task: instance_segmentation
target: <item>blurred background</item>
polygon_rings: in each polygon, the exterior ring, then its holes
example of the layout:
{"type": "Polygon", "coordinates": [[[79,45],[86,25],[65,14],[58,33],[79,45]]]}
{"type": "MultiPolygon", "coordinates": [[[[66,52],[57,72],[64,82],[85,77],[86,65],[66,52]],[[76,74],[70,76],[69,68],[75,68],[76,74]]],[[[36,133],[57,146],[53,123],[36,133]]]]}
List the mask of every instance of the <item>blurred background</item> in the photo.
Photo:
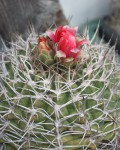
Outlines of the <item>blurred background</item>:
{"type": "Polygon", "coordinates": [[[81,26],[89,21],[96,19],[102,18],[102,17],[110,14],[112,10],[112,0],[60,0],[61,5],[63,9],[64,13],[67,19],[68,18],[72,17],[70,24],[74,26],[79,26],[77,25],[81,26]]]}
{"type": "MultiPolygon", "coordinates": [[[[9,46],[10,41],[15,41],[17,35],[21,35],[24,37],[22,38],[27,38],[28,31],[33,27],[34,27],[37,33],[41,33],[45,32],[48,28],[53,28],[56,26],[62,25],[69,24],[72,26],[78,26],[80,30],[81,28],[82,30],[85,25],[90,25],[90,34],[94,34],[92,33],[95,32],[95,29],[98,24],[99,20],[102,22],[104,18],[108,18],[104,21],[109,24],[113,24],[110,26],[114,29],[113,25],[115,21],[115,20],[119,20],[120,14],[120,0],[66,0],[0,0],[0,50],[2,50],[2,41],[6,41],[4,42],[9,46]]],[[[120,29],[119,26],[119,22],[117,28],[120,29]]]]}

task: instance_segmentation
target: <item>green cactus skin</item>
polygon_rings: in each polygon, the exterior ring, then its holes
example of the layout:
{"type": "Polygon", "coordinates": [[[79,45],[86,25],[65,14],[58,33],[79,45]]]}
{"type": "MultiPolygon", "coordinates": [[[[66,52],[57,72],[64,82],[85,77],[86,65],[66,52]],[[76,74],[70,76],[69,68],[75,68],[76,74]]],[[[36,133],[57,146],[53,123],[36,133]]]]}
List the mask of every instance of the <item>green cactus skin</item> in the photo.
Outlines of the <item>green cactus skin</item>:
{"type": "Polygon", "coordinates": [[[83,51],[86,51],[89,56],[89,59],[82,59],[74,66],[65,66],[57,62],[55,64],[47,66],[43,64],[39,58],[37,61],[37,68],[31,57],[31,54],[37,46],[37,38],[35,34],[32,34],[27,41],[22,40],[20,37],[17,42],[12,45],[12,48],[2,54],[2,59],[0,63],[0,143],[3,144],[4,150],[83,150],[112,149],[119,149],[119,144],[118,142],[119,138],[120,120],[119,116],[120,112],[120,66],[117,64],[115,54],[114,48],[109,49],[108,45],[94,45],[83,47],[83,51]]]}

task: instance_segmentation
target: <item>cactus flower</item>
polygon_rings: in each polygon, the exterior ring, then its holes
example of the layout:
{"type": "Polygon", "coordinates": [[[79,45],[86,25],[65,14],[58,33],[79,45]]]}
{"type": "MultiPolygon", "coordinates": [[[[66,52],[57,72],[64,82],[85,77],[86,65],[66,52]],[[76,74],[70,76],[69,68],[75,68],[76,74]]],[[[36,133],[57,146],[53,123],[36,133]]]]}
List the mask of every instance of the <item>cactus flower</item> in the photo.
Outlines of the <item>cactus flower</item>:
{"type": "Polygon", "coordinates": [[[49,30],[46,32],[49,37],[50,37],[53,42],[55,42],[55,43],[60,41],[61,37],[62,37],[67,34],[71,34],[71,35],[75,36],[77,29],[75,28],[71,28],[68,26],[60,26],[56,29],[55,34],[50,30],[49,30]]]}
{"type": "Polygon", "coordinates": [[[41,54],[41,52],[43,49],[47,51],[49,51],[51,49],[48,44],[47,38],[41,36],[40,38],[39,36],[38,44],[39,54],[41,54]]]}
{"type": "Polygon", "coordinates": [[[85,39],[78,41],[76,39],[76,33],[77,29],[75,28],[71,28],[68,26],[61,26],[56,29],[55,33],[54,33],[50,30],[46,32],[46,33],[51,40],[57,45],[56,50],[56,56],[58,57],[67,59],[72,60],[77,60],[75,59],[79,58],[79,55],[80,51],[79,47],[84,44],[88,44],[89,41],[85,39]]]}
{"type": "Polygon", "coordinates": [[[54,64],[54,58],[55,52],[52,48],[52,46],[49,38],[42,36],[40,36],[38,40],[38,54],[40,59],[43,63],[48,65],[48,66],[52,64],[54,64]]]}

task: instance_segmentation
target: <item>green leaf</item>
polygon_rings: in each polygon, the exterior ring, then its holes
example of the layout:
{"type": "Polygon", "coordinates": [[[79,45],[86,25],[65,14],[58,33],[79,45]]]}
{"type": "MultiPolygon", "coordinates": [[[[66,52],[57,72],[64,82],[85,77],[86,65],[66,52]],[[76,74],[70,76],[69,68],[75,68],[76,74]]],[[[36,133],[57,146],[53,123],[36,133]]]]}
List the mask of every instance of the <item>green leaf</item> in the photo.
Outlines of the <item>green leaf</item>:
{"type": "Polygon", "coordinates": [[[49,50],[42,49],[41,52],[40,56],[42,54],[43,54],[47,56],[48,56],[49,52],[49,50]]]}
{"type": "Polygon", "coordinates": [[[48,60],[44,63],[49,66],[54,64],[55,62],[51,59],[48,60]]]}
{"type": "Polygon", "coordinates": [[[49,53],[49,57],[52,59],[54,59],[55,55],[55,51],[51,50],[49,53]]]}
{"type": "Polygon", "coordinates": [[[39,55],[41,61],[44,63],[45,63],[45,62],[48,58],[46,55],[42,54],[39,55]]]}

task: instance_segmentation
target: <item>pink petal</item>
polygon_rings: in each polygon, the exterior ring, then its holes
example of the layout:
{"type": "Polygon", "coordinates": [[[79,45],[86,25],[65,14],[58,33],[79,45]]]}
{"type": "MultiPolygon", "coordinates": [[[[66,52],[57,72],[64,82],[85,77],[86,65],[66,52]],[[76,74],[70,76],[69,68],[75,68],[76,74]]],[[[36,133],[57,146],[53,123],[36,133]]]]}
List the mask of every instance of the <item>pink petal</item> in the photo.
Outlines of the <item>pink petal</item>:
{"type": "Polygon", "coordinates": [[[66,58],[66,55],[63,51],[59,50],[56,52],[56,56],[60,58],[63,57],[61,58],[66,58]]]}
{"type": "Polygon", "coordinates": [[[67,45],[68,43],[66,38],[62,37],[59,42],[58,45],[58,49],[59,49],[65,52],[66,51],[67,45]]]}
{"type": "Polygon", "coordinates": [[[76,40],[74,36],[69,33],[66,33],[60,40],[58,44],[58,48],[63,51],[66,55],[66,57],[69,57],[70,53],[71,53],[70,50],[76,48],[76,40]]]}
{"type": "Polygon", "coordinates": [[[65,26],[62,28],[69,32],[73,34],[74,35],[75,35],[78,28],[77,27],[73,28],[70,27],[66,25],[67,26],[65,26]]]}
{"type": "Polygon", "coordinates": [[[77,47],[78,47],[84,44],[88,44],[89,42],[89,41],[85,39],[83,40],[82,40],[78,42],[77,43],[77,47]]]}
{"type": "Polygon", "coordinates": [[[63,27],[64,26],[60,26],[56,29],[55,34],[55,42],[59,42],[59,40],[60,40],[63,27]]]}
{"type": "Polygon", "coordinates": [[[49,31],[46,31],[46,33],[50,39],[54,42],[55,42],[55,36],[51,30],[47,30],[49,31]]]}
{"type": "Polygon", "coordinates": [[[80,50],[76,48],[69,50],[73,53],[78,53],[80,50]]]}

